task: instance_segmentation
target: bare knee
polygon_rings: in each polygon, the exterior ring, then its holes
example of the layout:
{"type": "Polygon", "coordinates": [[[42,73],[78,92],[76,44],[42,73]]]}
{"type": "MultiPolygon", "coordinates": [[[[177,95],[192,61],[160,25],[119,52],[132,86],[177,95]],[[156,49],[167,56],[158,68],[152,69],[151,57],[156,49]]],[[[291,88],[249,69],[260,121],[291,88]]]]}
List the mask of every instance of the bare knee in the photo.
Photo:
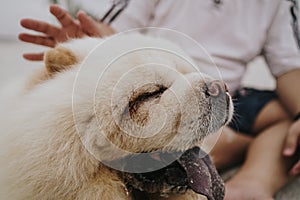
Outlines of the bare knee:
{"type": "Polygon", "coordinates": [[[274,101],[270,101],[260,112],[255,120],[253,127],[253,131],[254,133],[258,133],[269,127],[278,123],[282,121],[286,121],[290,119],[290,117],[288,113],[281,103],[277,100],[272,100],[274,101]]]}

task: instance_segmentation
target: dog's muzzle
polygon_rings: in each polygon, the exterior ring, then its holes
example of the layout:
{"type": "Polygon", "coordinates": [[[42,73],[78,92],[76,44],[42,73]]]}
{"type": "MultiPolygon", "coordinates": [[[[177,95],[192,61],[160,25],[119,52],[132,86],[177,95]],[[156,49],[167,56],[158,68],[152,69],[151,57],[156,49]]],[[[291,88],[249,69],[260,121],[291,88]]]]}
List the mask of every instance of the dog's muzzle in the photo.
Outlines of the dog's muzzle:
{"type": "MultiPolygon", "coordinates": [[[[224,198],[225,189],[223,182],[212,163],[208,155],[197,147],[195,147],[184,152],[169,153],[157,152],[153,155],[149,154],[147,160],[151,159],[151,165],[160,165],[169,161],[180,154],[178,159],[165,167],[154,171],[143,173],[135,173],[121,172],[121,175],[124,179],[129,191],[133,192],[136,190],[153,194],[158,194],[161,196],[167,197],[172,194],[184,194],[188,189],[192,189],[196,193],[204,195],[210,200],[220,200],[224,198]]],[[[144,158],[139,158],[139,156],[134,156],[123,159],[123,163],[126,170],[126,163],[130,163],[131,166],[136,166],[138,171],[139,166],[145,166],[144,158]]]]}

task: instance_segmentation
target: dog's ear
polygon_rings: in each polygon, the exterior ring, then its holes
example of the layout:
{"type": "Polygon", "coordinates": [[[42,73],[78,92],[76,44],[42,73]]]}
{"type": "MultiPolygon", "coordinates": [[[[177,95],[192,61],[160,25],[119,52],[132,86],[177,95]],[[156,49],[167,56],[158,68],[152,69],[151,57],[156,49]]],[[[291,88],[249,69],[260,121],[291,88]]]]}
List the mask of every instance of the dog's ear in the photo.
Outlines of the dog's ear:
{"type": "Polygon", "coordinates": [[[61,47],[57,47],[46,52],[45,55],[44,60],[46,69],[49,76],[51,76],[58,72],[60,72],[69,68],[78,62],[76,57],[73,52],[68,49],[61,47]]]}
{"type": "Polygon", "coordinates": [[[57,73],[72,67],[74,64],[78,63],[77,58],[73,52],[66,48],[60,47],[56,47],[46,52],[44,58],[45,68],[47,69],[42,69],[37,71],[29,78],[28,82],[25,86],[26,90],[30,90],[36,86],[37,85],[47,80],[51,79],[52,76],[57,73]]]}

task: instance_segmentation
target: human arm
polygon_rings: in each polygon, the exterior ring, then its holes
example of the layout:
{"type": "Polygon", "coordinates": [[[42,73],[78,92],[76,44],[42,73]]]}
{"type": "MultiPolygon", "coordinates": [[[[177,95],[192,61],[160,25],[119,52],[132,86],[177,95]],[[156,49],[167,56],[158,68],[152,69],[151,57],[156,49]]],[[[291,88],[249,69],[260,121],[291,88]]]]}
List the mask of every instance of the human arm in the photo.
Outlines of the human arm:
{"type": "MultiPolygon", "coordinates": [[[[294,25],[293,27],[294,16],[291,12],[293,4],[288,1],[278,1],[278,8],[274,15],[273,20],[268,30],[266,41],[264,48],[264,55],[272,73],[276,78],[277,84],[276,91],[282,104],[289,112],[292,119],[300,110],[300,52],[299,35],[298,38],[294,25]]],[[[287,134],[283,149],[283,156],[292,157],[295,153],[298,145],[300,134],[300,119],[292,122],[287,134]]],[[[300,173],[300,162],[297,162],[290,171],[291,176],[300,173]]]]}
{"type": "MultiPolygon", "coordinates": [[[[97,21],[93,19],[85,13],[81,11],[77,14],[78,20],[75,20],[68,12],[56,5],[50,5],[50,11],[52,15],[54,15],[61,25],[60,27],[41,21],[36,20],[32,19],[22,19],[21,24],[24,28],[35,31],[42,34],[38,35],[31,34],[25,33],[21,33],[18,38],[22,41],[45,46],[50,47],[54,47],[57,43],[66,41],[67,39],[74,38],[80,38],[84,36],[101,37],[113,34],[114,30],[107,25],[103,23],[97,21]]],[[[43,53],[27,53],[23,55],[25,59],[32,60],[43,60],[43,53]]]]}

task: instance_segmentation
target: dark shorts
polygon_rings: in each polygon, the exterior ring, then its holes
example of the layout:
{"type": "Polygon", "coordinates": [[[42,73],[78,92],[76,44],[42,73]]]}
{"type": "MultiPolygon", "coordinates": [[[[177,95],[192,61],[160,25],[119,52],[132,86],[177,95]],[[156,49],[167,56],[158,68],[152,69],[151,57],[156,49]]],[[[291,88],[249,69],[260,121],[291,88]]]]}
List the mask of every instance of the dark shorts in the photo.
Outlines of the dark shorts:
{"type": "Polygon", "coordinates": [[[274,91],[264,90],[260,90],[249,88],[242,88],[237,91],[233,96],[234,107],[235,109],[233,119],[229,126],[230,127],[236,131],[242,133],[249,135],[254,135],[252,129],[256,118],[262,109],[266,104],[272,100],[276,99],[277,97],[276,93],[274,91]]]}

